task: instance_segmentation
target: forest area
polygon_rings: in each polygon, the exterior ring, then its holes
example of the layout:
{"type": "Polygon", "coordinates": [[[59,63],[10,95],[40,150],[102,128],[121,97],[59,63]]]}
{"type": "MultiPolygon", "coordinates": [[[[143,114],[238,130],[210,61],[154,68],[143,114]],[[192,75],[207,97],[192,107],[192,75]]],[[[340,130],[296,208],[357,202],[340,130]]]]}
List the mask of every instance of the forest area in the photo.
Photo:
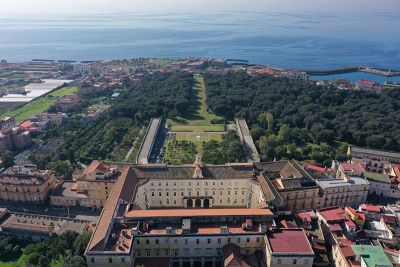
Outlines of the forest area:
{"type": "Polygon", "coordinates": [[[327,166],[330,158],[344,159],[346,143],[372,148],[396,151],[400,151],[400,90],[385,90],[380,94],[362,91],[347,91],[325,86],[318,86],[310,82],[280,78],[264,77],[253,77],[243,72],[220,75],[210,74],[205,75],[205,81],[207,88],[207,105],[217,115],[224,116],[226,120],[231,120],[236,117],[245,118],[250,127],[252,136],[256,142],[264,160],[269,160],[285,158],[310,159],[327,166]]]}

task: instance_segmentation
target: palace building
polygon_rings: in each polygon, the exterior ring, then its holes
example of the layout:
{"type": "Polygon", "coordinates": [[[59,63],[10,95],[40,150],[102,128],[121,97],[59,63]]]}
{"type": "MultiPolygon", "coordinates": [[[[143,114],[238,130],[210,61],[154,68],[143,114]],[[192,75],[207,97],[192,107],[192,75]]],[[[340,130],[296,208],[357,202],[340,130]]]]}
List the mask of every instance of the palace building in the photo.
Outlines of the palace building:
{"type": "MultiPolygon", "coordinates": [[[[134,165],[124,168],[113,188],[103,210],[85,253],[88,266],[133,266],[141,264],[148,266],[251,266],[255,259],[265,262],[269,259],[282,256],[266,248],[266,243],[271,236],[271,230],[274,226],[273,214],[270,209],[311,208],[318,203],[314,199],[314,191],[318,194],[318,187],[315,182],[296,161],[286,161],[267,163],[243,163],[220,165],[203,165],[198,158],[195,164],[178,166],[156,165],[134,165]],[[286,199],[290,200],[289,205],[284,204],[286,199]]],[[[291,262],[312,264],[313,253],[308,251],[287,251],[291,256],[291,262]]],[[[304,241],[309,242],[304,235],[304,241]]]]}

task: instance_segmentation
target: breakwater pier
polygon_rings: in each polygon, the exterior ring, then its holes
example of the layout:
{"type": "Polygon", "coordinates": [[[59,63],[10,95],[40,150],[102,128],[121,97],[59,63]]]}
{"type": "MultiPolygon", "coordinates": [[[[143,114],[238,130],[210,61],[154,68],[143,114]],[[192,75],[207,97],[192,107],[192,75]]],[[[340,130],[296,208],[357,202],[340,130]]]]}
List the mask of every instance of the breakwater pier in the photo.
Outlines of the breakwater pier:
{"type": "Polygon", "coordinates": [[[361,72],[369,73],[373,74],[387,77],[391,77],[400,76],[400,72],[399,70],[395,70],[376,68],[372,67],[354,66],[349,66],[351,67],[333,68],[329,69],[311,70],[300,70],[304,72],[305,72],[309,75],[325,75],[340,74],[344,73],[361,72]]]}

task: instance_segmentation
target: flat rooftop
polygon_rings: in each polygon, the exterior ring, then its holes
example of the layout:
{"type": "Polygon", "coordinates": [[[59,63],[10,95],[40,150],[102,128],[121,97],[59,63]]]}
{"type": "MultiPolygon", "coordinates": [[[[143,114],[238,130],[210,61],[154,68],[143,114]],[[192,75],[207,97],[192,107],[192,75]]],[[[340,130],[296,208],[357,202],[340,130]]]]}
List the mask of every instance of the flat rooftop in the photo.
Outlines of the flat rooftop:
{"type": "Polygon", "coordinates": [[[74,190],[74,185],[76,185],[76,183],[72,181],[64,181],[62,185],[56,190],[56,192],[51,195],[54,196],[72,197],[77,198],[88,198],[88,196],[87,195],[83,193],[79,193],[78,191],[74,190]]]}
{"type": "Polygon", "coordinates": [[[147,133],[141,147],[141,149],[139,153],[137,162],[140,164],[146,164],[148,163],[148,159],[150,155],[154,142],[154,141],[157,136],[158,130],[161,122],[161,118],[153,118],[151,121],[147,131],[147,133]]]}
{"type": "Polygon", "coordinates": [[[269,245],[273,253],[295,253],[314,254],[313,250],[309,242],[303,229],[282,229],[271,232],[267,235],[268,239],[269,245]]]}

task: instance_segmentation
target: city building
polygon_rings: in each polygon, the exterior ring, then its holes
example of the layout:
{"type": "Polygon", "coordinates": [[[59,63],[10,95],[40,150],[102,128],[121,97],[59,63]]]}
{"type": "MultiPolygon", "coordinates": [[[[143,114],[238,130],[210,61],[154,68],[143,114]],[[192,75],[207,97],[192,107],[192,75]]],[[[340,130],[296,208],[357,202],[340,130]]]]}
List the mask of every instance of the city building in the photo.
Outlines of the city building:
{"type": "Polygon", "coordinates": [[[29,132],[25,131],[21,127],[17,127],[14,117],[4,117],[0,119],[0,154],[5,152],[7,150],[17,150],[21,149],[25,147],[31,143],[31,139],[29,135],[29,132]]]}
{"type": "Polygon", "coordinates": [[[366,201],[370,187],[370,183],[362,178],[358,178],[352,177],[347,180],[341,179],[323,179],[315,181],[317,182],[321,189],[320,198],[318,205],[318,209],[319,208],[334,206],[347,206],[358,207],[366,201]]]}
{"type": "Polygon", "coordinates": [[[56,185],[56,180],[52,171],[48,170],[39,170],[33,165],[28,165],[24,166],[16,166],[9,168],[1,173],[0,174],[0,200],[5,201],[41,204],[46,203],[49,193],[56,185]]]}
{"type": "Polygon", "coordinates": [[[390,163],[400,164],[400,153],[381,151],[382,150],[377,150],[362,148],[356,146],[350,145],[348,148],[347,155],[353,159],[354,158],[362,159],[366,164],[366,170],[374,172],[382,172],[385,166],[390,163]]]}
{"type": "Polygon", "coordinates": [[[389,177],[389,176],[383,173],[368,172],[364,172],[364,176],[366,180],[368,180],[370,184],[369,193],[369,194],[374,195],[385,197],[395,198],[399,199],[400,197],[400,192],[398,183],[394,183],[389,177]]]}
{"type": "Polygon", "coordinates": [[[381,92],[382,88],[382,86],[378,83],[373,81],[367,80],[358,80],[357,82],[356,80],[355,90],[369,91],[376,92],[381,92]]]}
{"type": "Polygon", "coordinates": [[[313,177],[312,177],[302,168],[298,162],[294,161],[279,161],[281,162],[263,163],[254,163],[255,167],[260,170],[260,174],[257,179],[262,189],[262,195],[267,203],[280,209],[292,211],[316,208],[318,204],[320,187],[316,183],[313,177]]]}
{"type": "Polygon", "coordinates": [[[82,173],[77,176],[73,177],[73,181],[63,181],[56,189],[50,197],[51,205],[65,207],[74,206],[102,208],[106,202],[117,178],[121,173],[120,168],[112,164],[108,164],[104,162],[97,161],[93,161],[82,173]]]}
{"type": "Polygon", "coordinates": [[[318,209],[316,212],[321,224],[321,229],[323,233],[324,237],[327,241],[329,245],[335,245],[347,244],[351,243],[352,238],[356,235],[357,226],[352,220],[347,212],[342,208],[337,206],[335,207],[331,207],[318,209]]]}
{"type": "Polygon", "coordinates": [[[336,267],[351,267],[355,266],[370,267],[392,267],[393,265],[391,261],[385,253],[385,252],[382,248],[378,246],[368,245],[359,245],[343,246],[335,245],[333,248],[333,259],[336,267]]]}
{"type": "Polygon", "coordinates": [[[351,177],[362,177],[364,172],[366,171],[364,165],[358,162],[343,162],[338,165],[337,174],[337,178],[345,179],[349,179],[351,177]]]}
{"type": "Polygon", "coordinates": [[[59,125],[63,123],[68,117],[67,114],[59,112],[57,113],[43,113],[36,115],[36,118],[39,120],[47,120],[49,121],[51,125],[59,125]]]}
{"type": "Polygon", "coordinates": [[[82,104],[82,100],[80,96],[75,94],[71,94],[73,95],[66,95],[59,98],[53,105],[56,110],[60,112],[67,112],[75,110],[79,108],[82,104]]]}
{"type": "Polygon", "coordinates": [[[267,233],[265,250],[266,260],[267,266],[271,267],[280,266],[313,266],[313,261],[315,256],[314,252],[306,235],[303,229],[299,228],[297,229],[280,229],[271,231],[267,233]]]}
{"type": "Polygon", "coordinates": [[[60,218],[42,215],[38,215],[18,213],[12,213],[7,210],[6,209],[2,217],[0,212],[0,233],[5,235],[14,237],[18,239],[23,239],[30,240],[37,242],[50,239],[55,236],[62,234],[68,231],[72,231],[80,234],[89,226],[87,221],[76,220],[67,218],[60,218]]]}

